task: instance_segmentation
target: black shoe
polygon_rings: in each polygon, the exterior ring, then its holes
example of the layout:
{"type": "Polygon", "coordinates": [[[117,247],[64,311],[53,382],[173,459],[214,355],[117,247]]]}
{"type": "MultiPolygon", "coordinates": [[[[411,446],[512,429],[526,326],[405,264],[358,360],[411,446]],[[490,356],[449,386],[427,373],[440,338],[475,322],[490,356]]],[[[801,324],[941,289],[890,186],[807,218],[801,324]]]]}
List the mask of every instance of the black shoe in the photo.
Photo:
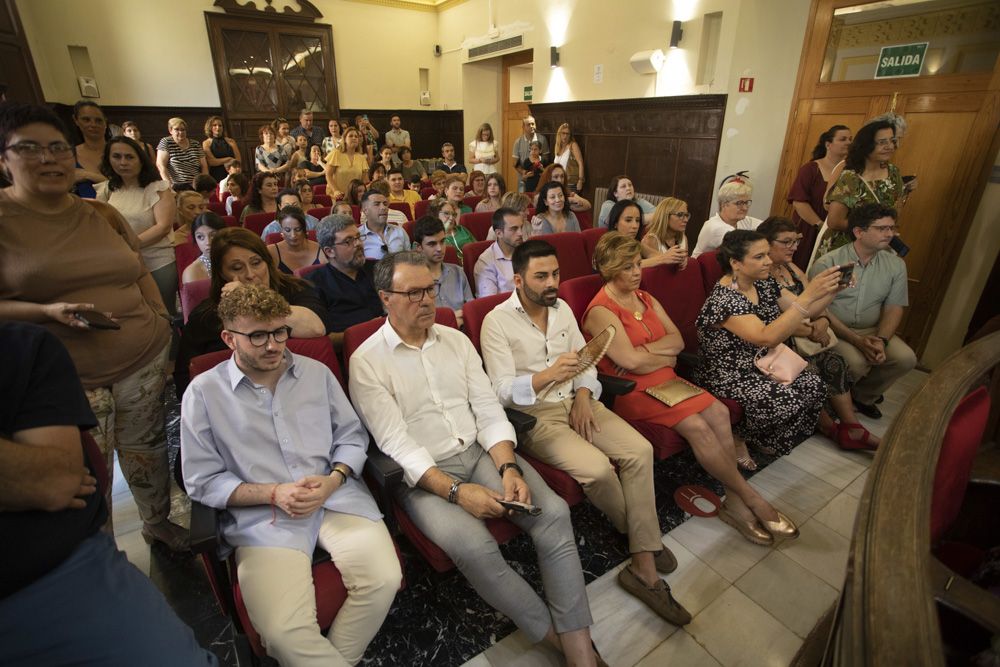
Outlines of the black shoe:
{"type": "Polygon", "coordinates": [[[883,416],[881,411],[875,404],[867,405],[854,400],[854,405],[857,411],[866,416],[872,419],[879,419],[883,416]]]}
{"type": "Polygon", "coordinates": [[[876,399],[875,398],[874,404],[881,404],[884,400],[884,395],[885,394],[881,395],[876,399]]]}

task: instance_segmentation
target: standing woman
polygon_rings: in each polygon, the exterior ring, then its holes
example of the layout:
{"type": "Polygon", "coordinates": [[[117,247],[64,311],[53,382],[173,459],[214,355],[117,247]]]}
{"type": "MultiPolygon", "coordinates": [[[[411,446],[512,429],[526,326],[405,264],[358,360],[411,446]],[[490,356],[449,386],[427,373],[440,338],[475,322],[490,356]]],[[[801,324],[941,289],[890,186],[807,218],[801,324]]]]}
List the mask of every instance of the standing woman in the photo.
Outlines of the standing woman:
{"type": "Polygon", "coordinates": [[[834,169],[846,156],[852,139],[850,129],[844,125],[834,125],[821,135],[812,153],[812,160],[801,167],[789,191],[787,201],[793,206],[794,212],[791,220],[797,224],[802,237],[801,243],[795,253],[793,261],[801,268],[807,266],[820,228],[827,217],[824,199],[834,169]]]}
{"type": "Polygon", "coordinates": [[[566,188],[572,192],[582,191],[584,183],[584,164],[579,145],[573,137],[568,123],[564,123],[557,128],[554,155],[554,163],[563,166],[567,174],[566,188]]]}
{"type": "Polygon", "coordinates": [[[210,174],[219,183],[228,176],[227,167],[234,161],[242,162],[241,157],[236,141],[226,136],[222,116],[211,116],[206,120],[204,131],[206,138],[202,144],[210,174]]]}
{"type": "Polygon", "coordinates": [[[185,244],[190,240],[192,225],[195,219],[207,209],[207,202],[201,194],[193,190],[189,190],[176,193],[176,220],[175,227],[171,235],[171,241],[174,246],[185,244]]]}
{"type": "Polygon", "coordinates": [[[250,191],[249,202],[243,209],[240,218],[241,224],[248,215],[262,213],[278,213],[277,198],[279,190],[277,177],[273,174],[258,172],[253,178],[250,191]]]}
{"type": "Polygon", "coordinates": [[[264,173],[279,177],[289,168],[288,157],[276,142],[276,133],[270,125],[264,124],[258,130],[258,134],[261,144],[255,149],[255,160],[258,173],[264,173]]]}
{"type": "MultiPolygon", "coordinates": [[[[0,191],[0,217],[3,221],[0,248],[0,319],[39,323],[59,338],[70,353],[99,426],[91,431],[104,455],[109,479],[113,476],[113,454],[115,450],[143,522],[142,535],[147,542],[160,541],[175,551],[188,548],[187,531],[168,520],[171,507],[163,394],[171,327],[158,288],[141,257],[138,240],[125,219],[112,207],[102,202],[82,200],[69,192],[74,180],[74,154],[61,121],[46,107],[14,103],[0,104],[0,167],[12,185],[0,191]],[[114,330],[96,330],[74,315],[89,309],[111,314],[121,328],[114,330]]],[[[110,515],[112,484],[105,491],[110,515]]]]}
{"type": "Polygon", "coordinates": [[[358,128],[350,127],[344,133],[343,149],[331,152],[327,159],[325,169],[325,176],[327,185],[326,193],[334,199],[340,198],[349,192],[349,185],[352,180],[356,179],[364,183],[368,183],[368,161],[362,151],[361,144],[361,133],[358,128]]]}
{"type": "Polygon", "coordinates": [[[494,137],[492,128],[489,123],[483,123],[478,129],[474,138],[469,145],[469,168],[478,170],[484,174],[489,175],[497,172],[496,164],[499,160],[499,152],[497,143],[494,137]]]}
{"type": "Polygon", "coordinates": [[[81,99],[74,105],[73,120],[81,134],[84,142],[75,146],[76,162],[76,171],[74,193],[83,198],[95,198],[95,184],[104,181],[106,177],[100,171],[101,161],[109,134],[105,116],[100,106],[93,102],[81,99]]]}
{"type": "Polygon", "coordinates": [[[668,255],[668,259],[665,263],[678,265],[682,271],[686,266],[688,257],[688,242],[684,233],[690,217],[686,202],[673,197],[667,197],[658,204],[650,218],[650,224],[640,243],[644,250],[643,257],[647,251],[668,255]]]}
{"type": "Polygon", "coordinates": [[[161,139],[157,147],[157,166],[163,180],[167,180],[175,191],[191,190],[194,176],[208,173],[208,167],[202,147],[189,139],[187,133],[187,123],[181,118],[175,117],[168,120],[168,136],[161,139]]]}
{"type": "Polygon", "coordinates": [[[578,220],[573,212],[568,210],[566,191],[563,185],[555,181],[551,181],[539,191],[537,213],[531,220],[531,236],[572,231],[577,232],[581,231],[578,220]]]}
{"type": "Polygon", "coordinates": [[[321,146],[322,157],[325,159],[334,149],[339,150],[342,145],[342,136],[340,123],[335,119],[331,119],[328,123],[329,136],[323,138],[321,146]]]}
{"type": "Polygon", "coordinates": [[[160,179],[157,170],[139,144],[124,135],[108,140],[100,167],[107,180],[97,185],[96,199],[110,204],[123,216],[137,236],[142,257],[160,291],[161,297],[170,315],[174,316],[178,286],[174,252],[170,234],[176,215],[176,201],[168,183],[160,179]]]}
{"type": "Polygon", "coordinates": [[[141,146],[155,167],[156,155],[155,149],[149,144],[142,140],[141,132],[137,124],[133,121],[128,121],[122,122],[122,133],[126,136],[134,140],[137,144],[141,146]]]}
{"type": "Polygon", "coordinates": [[[286,163],[296,148],[294,138],[290,133],[290,123],[284,118],[278,117],[272,124],[276,137],[275,141],[278,147],[284,152],[286,163]]]}
{"type": "Polygon", "coordinates": [[[506,191],[505,183],[503,177],[499,174],[493,173],[486,178],[485,198],[476,204],[475,212],[492,212],[501,207],[501,200],[506,191]]]}

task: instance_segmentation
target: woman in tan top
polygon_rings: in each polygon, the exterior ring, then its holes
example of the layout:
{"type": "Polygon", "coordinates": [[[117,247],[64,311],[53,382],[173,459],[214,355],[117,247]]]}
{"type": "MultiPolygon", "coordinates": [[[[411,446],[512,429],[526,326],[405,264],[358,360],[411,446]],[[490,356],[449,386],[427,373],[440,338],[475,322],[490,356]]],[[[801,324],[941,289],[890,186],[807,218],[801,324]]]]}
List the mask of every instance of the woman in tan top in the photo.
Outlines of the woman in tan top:
{"type": "MultiPolygon", "coordinates": [[[[142,259],[136,235],[121,215],[107,204],[82,200],[68,193],[74,177],[74,156],[61,121],[47,108],[9,102],[0,106],[0,166],[13,185],[0,191],[0,319],[34,322],[46,327],[61,340],[70,353],[99,424],[92,432],[106,457],[109,478],[113,470],[113,450],[117,450],[120,463],[144,522],[142,533],[147,542],[157,540],[176,550],[187,549],[187,532],[167,519],[170,511],[169,477],[162,396],[171,331],[159,290],[142,259]],[[119,329],[99,329],[79,319],[92,310],[111,315],[119,329]]],[[[106,500],[111,508],[110,484],[106,500]]]]}

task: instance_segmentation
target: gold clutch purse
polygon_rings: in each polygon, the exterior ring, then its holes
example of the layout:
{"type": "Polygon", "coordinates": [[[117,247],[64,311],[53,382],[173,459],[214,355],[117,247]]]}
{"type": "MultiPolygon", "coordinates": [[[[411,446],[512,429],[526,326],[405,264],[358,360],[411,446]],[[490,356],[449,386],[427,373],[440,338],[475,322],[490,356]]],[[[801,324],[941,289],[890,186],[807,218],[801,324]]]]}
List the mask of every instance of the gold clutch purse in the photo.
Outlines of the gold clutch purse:
{"type": "Polygon", "coordinates": [[[654,386],[646,388],[645,392],[649,395],[665,404],[669,407],[673,407],[678,404],[690,398],[704,393],[703,389],[690,384],[679,378],[675,378],[654,386]]]}

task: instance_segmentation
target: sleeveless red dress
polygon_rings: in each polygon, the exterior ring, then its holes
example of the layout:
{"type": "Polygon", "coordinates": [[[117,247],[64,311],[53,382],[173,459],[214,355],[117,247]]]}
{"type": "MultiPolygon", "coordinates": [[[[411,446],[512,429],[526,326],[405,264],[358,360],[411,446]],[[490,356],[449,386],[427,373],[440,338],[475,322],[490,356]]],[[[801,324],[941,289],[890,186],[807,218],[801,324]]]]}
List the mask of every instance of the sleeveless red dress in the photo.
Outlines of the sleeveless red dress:
{"type": "MultiPolygon", "coordinates": [[[[614,405],[614,412],[626,420],[650,422],[671,427],[690,416],[701,412],[717,399],[707,392],[670,407],[645,393],[645,389],[678,377],[672,367],[665,367],[647,374],[637,374],[617,368],[610,358],[606,356],[597,364],[600,372],[636,381],[636,387],[633,391],[616,399],[614,405]]],[[[641,289],[635,292],[646,308],[641,320],[636,319],[633,312],[623,308],[607,294],[602,287],[591,301],[584,316],[594,307],[602,306],[614,313],[622,325],[616,335],[627,335],[633,347],[656,341],[666,335],[666,330],[653,309],[651,297],[641,289]]]]}

